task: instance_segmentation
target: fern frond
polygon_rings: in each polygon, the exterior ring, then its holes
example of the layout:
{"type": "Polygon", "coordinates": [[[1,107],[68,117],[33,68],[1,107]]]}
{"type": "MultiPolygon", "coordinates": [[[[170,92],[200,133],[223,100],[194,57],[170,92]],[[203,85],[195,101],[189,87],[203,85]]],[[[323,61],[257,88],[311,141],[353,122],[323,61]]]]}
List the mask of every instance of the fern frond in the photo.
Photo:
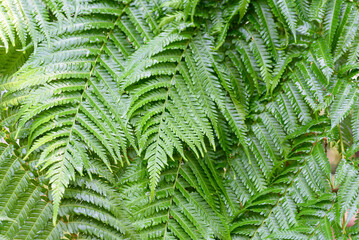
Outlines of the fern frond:
{"type": "Polygon", "coordinates": [[[359,10],[355,7],[352,6],[352,4],[348,4],[346,11],[348,11],[347,15],[343,17],[342,22],[341,22],[337,31],[339,36],[335,46],[334,57],[334,61],[337,61],[348,49],[350,45],[355,38],[355,37],[358,33],[358,24],[357,24],[359,16],[359,10]]]}
{"type": "Polygon", "coordinates": [[[278,34],[272,14],[271,14],[269,6],[262,1],[258,3],[254,4],[256,11],[257,15],[258,14],[260,26],[262,27],[260,33],[266,44],[267,45],[268,45],[270,49],[274,59],[278,59],[278,56],[277,49],[279,45],[279,38],[278,34]]]}
{"type": "Polygon", "coordinates": [[[284,17],[289,28],[292,32],[294,39],[295,41],[296,39],[296,30],[297,20],[296,13],[293,2],[288,0],[278,0],[278,2],[279,10],[284,17]]]}
{"type": "Polygon", "coordinates": [[[312,2],[309,11],[310,20],[314,21],[321,22],[322,19],[324,15],[327,3],[326,1],[320,0],[315,0],[313,1],[312,2]]]}
{"type": "Polygon", "coordinates": [[[304,124],[308,123],[311,119],[309,106],[305,103],[305,99],[304,98],[300,93],[300,89],[296,88],[294,83],[290,82],[287,82],[284,86],[285,91],[286,89],[286,94],[291,103],[291,105],[298,116],[300,121],[304,124]]]}
{"type": "Polygon", "coordinates": [[[341,0],[336,0],[328,3],[327,12],[326,10],[325,19],[324,21],[326,34],[328,38],[328,41],[330,47],[332,41],[333,41],[335,33],[339,23],[339,16],[341,8],[342,2],[341,0]]]}
{"type": "Polygon", "coordinates": [[[107,234],[111,232],[110,236],[121,239],[123,237],[136,240],[138,236],[128,218],[125,217],[126,213],[126,209],[121,202],[120,196],[114,187],[115,181],[108,170],[100,160],[96,159],[89,160],[89,166],[88,173],[92,173],[92,178],[85,177],[78,177],[75,181],[71,181],[70,187],[66,190],[63,196],[63,202],[60,206],[59,211],[59,217],[53,225],[51,220],[53,215],[53,200],[49,195],[49,187],[47,179],[43,175],[38,175],[38,171],[35,166],[37,159],[32,159],[25,163],[22,159],[23,155],[21,153],[23,148],[15,144],[7,144],[1,143],[1,160],[0,177],[2,197],[0,203],[1,221],[0,228],[3,235],[10,239],[59,239],[63,237],[68,233],[79,235],[86,234],[93,237],[105,237],[101,233],[107,234]],[[84,219],[84,217],[91,218],[93,220],[84,219]],[[13,155],[15,151],[19,156],[13,155]]]}
{"type": "Polygon", "coordinates": [[[235,4],[231,4],[229,8],[224,12],[224,16],[225,20],[224,21],[224,25],[221,30],[218,38],[218,42],[215,49],[219,49],[221,46],[225,41],[230,25],[231,22],[236,15],[239,14],[239,21],[237,22],[240,22],[244,16],[246,12],[250,2],[250,0],[240,0],[235,4]]]}
{"type": "MultiPolygon", "coordinates": [[[[157,237],[167,238],[168,236],[179,237],[190,237],[196,239],[203,238],[224,237],[229,236],[228,230],[221,223],[221,216],[216,204],[218,204],[218,197],[208,195],[209,191],[213,191],[213,189],[216,184],[212,179],[208,179],[210,171],[204,164],[200,164],[194,160],[194,156],[187,155],[188,162],[182,163],[169,163],[169,165],[163,173],[156,190],[155,197],[151,202],[145,194],[151,190],[145,182],[146,176],[141,176],[132,182],[127,182],[127,173],[123,175],[124,182],[122,187],[124,194],[125,201],[128,205],[134,217],[133,220],[135,225],[142,233],[141,238],[145,239],[153,237],[157,237]],[[193,191],[189,191],[192,187],[193,191]]],[[[141,171],[139,164],[133,166],[137,171],[141,171]]],[[[131,176],[133,173],[130,169],[131,176]]]]}
{"type": "Polygon", "coordinates": [[[331,55],[330,48],[330,44],[324,39],[319,39],[316,43],[312,45],[313,47],[313,51],[316,58],[319,63],[320,68],[325,76],[328,82],[334,71],[334,67],[333,58],[331,55]]]}
{"type": "MultiPolygon", "coordinates": [[[[338,192],[338,203],[341,207],[339,211],[337,212],[335,216],[337,220],[342,218],[346,212],[347,210],[347,215],[346,222],[342,222],[342,225],[346,226],[350,220],[356,212],[358,207],[357,192],[356,187],[358,183],[358,177],[356,173],[352,171],[346,171],[347,175],[346,178],[341,181],[341,187],[338,192]]],[[[346,170],[344,166],[343,165],[339,171],[341,171],[346,170]]],[[[349,164],[347,163],[343,161],[342,165],[349,164]]],[[[351,168],[351,166],[347,166],[346,168],[351,168]]]]}
{"type": "MultiPolygon", "coordinates": [[[[116,45],[120,42],[118,36],[113,44],[110,40],[115,38],[116,31],[109,29],[104,37],[103,33],[85,34],[90,27],[86,25],[86,16],[77,18],[80,28],[72,28],[75,34],[84,34],[81,38],[71,35],[61,35],[55,39],[51,49],[47,49],[46,46],[40,46],[37,53],[31,60],[34,64],[41,60],[43,64],[39,69],[31,71],[33,79],[39,79],[35,82],[29,81],[27,69],[30,63],[26,64],[17,76],[16,80],[10,83],[12,87],[3,86],[12,93],[21,89],[35,85],[40,86],[29,95],[20,112],[24,113],[19,123],[19,130],[34,117],[38,116],[37,120],[31,129],[31,146],[28,156],[39,148],[44,147],[39,165],[45,164],[43,168],[49,167],[48,173],[53,189],[55,203],[54,214],[55,220],[60,200],[65,188],[75,176],[75,168],[81,175],[88,150],[95,152],[109,167],[110,161],[107,154],[112,157],[113,161],[123,164],[128,161],[126,151],[128,140],[134,147],[134,142],[127,122],[123,118],[126,107],[126,95],[120,98],[116,95],[119,91],[115,78],[119,78],[121,69],[116,66],[116,62],[121,62],[122,56],[118,55],[114,58],[107,55],[117,51],[116,45]],[[83,148],[82,143],[88,145],[90,149],[83,148]],[[67,109],[71,104],[75,106],[72,110],[67,109]],[[56,118],[59,116],[63,116],[57,122],[56,118]],[[82,70],[75,70],[78,66],[82,70]],[[93,43],[92,38],[97,38],[93,43]],[[55,122],[49,123],[54,118],[55,122]],[[59,139],[63,142],[55,142],[59,139]],[[69,49],[76,46],[76,49],[69,49]],[[82,44],[87,44],[85,48],[82,44]],[[104,121],[107,126],[103,126],[104,121]]],[[[99,26],[93,23],[92,28],[110,28],[118,30],[117,25],[119,23],[121,11],[116,11],[117,21],[99,22],[99,26]]],[[[92,11],[101,12],[104,7],[111,9],[111,5],[93,3],[90,7],[92,11]]],[[[85,14],[87,9],[83,9],[81,14],[85,14]]]]}
{"type": "MultiPolygon", "coordinates": [[[[330,196],[329,192],[330,190],[328,179],[330,169],[323,148],[317,144],[314,149],[312,155],[302,162],[303,166],[298,168],[294,165],[291,170],[285,172],[266,190],[274,193],[278,191],[280,196],[266,193],[261,193],[254,195],[243,212],[238,217],[233,225],[233,232],[234,236],[243,237],[247,235],[252,239],[269,237],[280,238],[285,236],[281,233],[288,233],[290,237],[290,233],[286,231],[298,224],[296,217],[298,210],[300,214],[300,205],[311,200],[316,201],[318,193],[326,194],[330,196]],[[286,188],[283,184],[288,184],[286,188]],[[265,215],[259,214],[264,212],[265,215]]],[[[309,224],[317,225],[320,220],[319,217],[316,221],[313,221],[309,224]]],[[[323,209],[330,209],[331,205],[329,204],[323,209]]]]}
{"type": "Polygon", "coordinates": [[[252,31],[248,31],[251,41],[249,44],[251,50],[257,62],[261,75],[263,79],[266,84],[268,91],[270,88],[271,77],[272,69],[272,62],[269,54],[262,39],[260,38],[258,34],[252,31]]]}
{"type": "Polygon", "coordinates": [[[332,105],[330,111],[331,118],[332,120],[331,127],[333,128],[343,120],[350,110],[355,102],[357,97],[357,89],[353,88],[352,85],[345,82],[344,82],[340,85],[340,89],[338,89],[338,92],[334,92],[335,95],[333,104],[332,105]]]}
{"type": "Polygon", "coordinates": [[[246,68],[242,71],[247,71],[249,75],[250,75],[254,85],[257,89],[259,92],[259,87],[258,78],[259,78],[258,74],[259,68],[253,54],[250,50],[248,44],[247,46],[246,42],[240,40],[240,41],[236,42],[236,46],[239,53],[240,53],[240,57],[238,54],[232,53],[231,52],[229,56],[235,64],[237,68],[242,69],[241,64],[241,63],[239,59],[239,56],[243,62],[244,63],[246,68]]]}
{"type": "MultiPolygon", "coordinates": [[[[0,211],[2,215],[12,219],[12,221],[3,221],[0,225],[1,233],[10,239],[37,239],[37,235],[47,227],[51,225],[52,209],[52,205],[46,201],[45,195],[46,190],[42,184],[43,177],[35,179],[33,173],[29,169],[25,170],[22,168],[23,164],[21,157],[13,155],[13,151],[17,151],[18,146],[1,143],[1,161],[0,178],[2,198],[0,202],[0,211]]],[[[32,161],[29,166],[34,165],[32,161]]]]}
{"type": "MultiPolygon", "coordinates": [[[[54,34],[54,25],[53,20],[63,21],[65,20],[64,11],[62,4],[55,2],[36,0],[21,0],[16,2],[10,1],[2,1],[0,8],[0,16],[2,24],[0,34],[1,42],[4,44],[6,51],[10,48],[9,42],[10,40],[12,46],[15,46],[15,38],[18,37],[24,49],[29,44],[36,46],[45,39],[49,43],[51,38],[54,34]]],[[[67,1],[62,2],[67,4],[67,1]]]]}

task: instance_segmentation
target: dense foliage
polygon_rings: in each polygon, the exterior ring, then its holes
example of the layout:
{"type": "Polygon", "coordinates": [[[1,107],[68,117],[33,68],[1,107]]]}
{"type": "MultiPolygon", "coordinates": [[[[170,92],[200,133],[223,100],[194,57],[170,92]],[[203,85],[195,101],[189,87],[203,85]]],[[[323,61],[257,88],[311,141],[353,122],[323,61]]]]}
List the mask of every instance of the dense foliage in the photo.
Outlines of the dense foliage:
{"type": "Polygon", "coordinates": [[[359,149],[359,3],[348,0],[220,0],[213,1],[165,0],[0,0],[0,88],[1,92],[0,195],[0,239],[301,239],[359,239],[359,223],[349,228],[347,224],[359,207],[359,178],[357,153],[359,149]]]}

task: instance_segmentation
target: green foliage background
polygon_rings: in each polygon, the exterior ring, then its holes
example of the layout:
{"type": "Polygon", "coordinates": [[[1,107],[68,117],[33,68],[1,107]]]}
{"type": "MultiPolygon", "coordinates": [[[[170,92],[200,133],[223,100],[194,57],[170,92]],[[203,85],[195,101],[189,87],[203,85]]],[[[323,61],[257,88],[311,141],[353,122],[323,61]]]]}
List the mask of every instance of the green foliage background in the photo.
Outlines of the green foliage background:
{"type": "Polygon", "coordinates": [[[359,174],[358,170],[359,130],[358,80],[359,72],[359,6],[356,1],[344,0],[201,0],[105,0],[0,0],[0,50],[1,130],[0,157],[0,239],[301,239],[359,239],[359,223],[349,228],[346,224],[359,208],[359,174]],[[336,170],[331,168],[326,153],[329,149],[337,149],[340,162],[336,170]]]}

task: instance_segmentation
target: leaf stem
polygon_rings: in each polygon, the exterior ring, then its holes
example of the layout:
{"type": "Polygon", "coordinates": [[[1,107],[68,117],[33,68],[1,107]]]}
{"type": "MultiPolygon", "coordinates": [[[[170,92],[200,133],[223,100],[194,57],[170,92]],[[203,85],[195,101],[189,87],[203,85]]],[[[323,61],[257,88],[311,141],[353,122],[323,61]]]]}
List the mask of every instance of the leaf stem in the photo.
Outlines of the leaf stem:
{"type": "Polygon", "coordinates": [[[344,145],[341,131],[340,126],[340,124],[337,125],[338,129],[339,135],[341,147],[341,153],[343,157],[344,151],[344,145]]]}

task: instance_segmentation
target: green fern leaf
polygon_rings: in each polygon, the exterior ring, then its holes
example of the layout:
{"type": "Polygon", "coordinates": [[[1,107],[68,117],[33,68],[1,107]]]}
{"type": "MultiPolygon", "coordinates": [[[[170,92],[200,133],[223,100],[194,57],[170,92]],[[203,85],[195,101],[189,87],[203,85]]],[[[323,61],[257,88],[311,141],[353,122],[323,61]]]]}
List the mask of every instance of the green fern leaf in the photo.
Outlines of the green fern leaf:
{"type": "Polygon", "coordinates": [[[335,98],[330,110],[331,118],[332,119],[331,126],[333,128],[343,120],[350,110],[352,106],[356,100],[357,94],[357,90],[350,85],[352,84],[343,83],[345,84],[341,84],[340,89],[337,96],[335,96],[335,98]]]}
{"type": "Polygon", "coordinates": [[[295,41],[296,39],[296,31],[297,19],[295,10],[293,5],[294,5],[292,1],[284,0],[278,0],[279,10],[284,17],[289,27],[289,28],[292,32],[294,39],[295,41]]]}
{"type": "Polygon", "coordinates": [[[336,0],[334,1],[330,1],[328,4],[327,12],[326,12],[324,21],[326,34],[328,37],[328,41],[329,45],[330,45],[334,38],[335,33],[339,23],[339,16],[341,8],[342,1],[340,0],[336,0]]]}
{"type": "Polygon", "coordinates": [[[347,9],[349,10],[349,12],[342,21],[338,29],[339,37],[336,43],[336,45],[334,53],[334,61],[337,61],[348,49],[353,40],[354,40],[357,33],[358,26],[359,10],[356,8],[354,8],[350,4],[347,9]]]}
{"type": "Polygon", "coordinates": [[[241,21],[245,14],[249,5],[250,1],[251,0],[240,0],[239,2],[233,5],[232,4],[225,13],[225,24],[222,28],[218,38],[218,42],[215,49],[218,50],[224,42],[225,42],[228,30],[229,30],[230,24],[234,17],[238,14],[239,14],[239,22],[241,21]]]}

